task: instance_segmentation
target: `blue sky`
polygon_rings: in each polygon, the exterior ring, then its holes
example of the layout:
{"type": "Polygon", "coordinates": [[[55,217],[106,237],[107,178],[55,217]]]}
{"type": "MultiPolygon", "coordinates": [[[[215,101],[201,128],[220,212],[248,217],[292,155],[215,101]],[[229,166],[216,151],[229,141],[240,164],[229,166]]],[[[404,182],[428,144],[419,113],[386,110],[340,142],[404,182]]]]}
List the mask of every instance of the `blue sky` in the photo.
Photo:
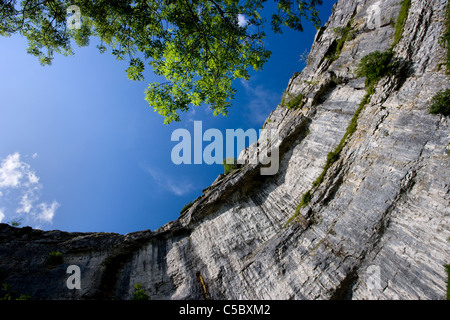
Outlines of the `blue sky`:
{"type": "MultiPolygon", "coordinates": [[[[267,38],[265,44],[273,54],[262,71],[253,72],[249,82],[236,81],[237,95],[227,117],[213,115],[203,106],[182,115],[180,123],[164,125],[162,117],[153,111],[144,99],[144,91],[154,77],[150,71],[145,72],[145,82],[131,82],[125,77],[126,62],[119,62],[109,53],[99,54],[94,38],[89,46],[81,48],[74,46],[75,55],[70,57],[56,56],[51,66],[42,67],[36,58],[26,53],[27,41],[19,36],[0,39],[0,222],[16,221],[45,230],[58,229],[68,231],[125,233],[148,229],[153,230],[178,217],[181,209],[185,204],[201,195],[203,189],[210,185],[223,170],[222,165],[174,165],[171,160],[171,150],[178,143],[171,141],[171,133],[178,128],[185,128],[193,133],[193,121],[202,121],[204,131],[210,128],[220,129],[224,134],[226,129],[260,129],[265,119],[278,104],[290,78],[295,71],[301,71],[305,64],[299,60],[301,54],[310,49],[316,31],[310,23],[305,22],[303,34],[285,29],[283,35],[275,35],[266,27],[267,38]]],[[[334,0],[326,0],[320,8],[322,23],[328,20],[334,0]]],[[[269,1],[265,11],[270,16],[272,5],[269,1]]]]}

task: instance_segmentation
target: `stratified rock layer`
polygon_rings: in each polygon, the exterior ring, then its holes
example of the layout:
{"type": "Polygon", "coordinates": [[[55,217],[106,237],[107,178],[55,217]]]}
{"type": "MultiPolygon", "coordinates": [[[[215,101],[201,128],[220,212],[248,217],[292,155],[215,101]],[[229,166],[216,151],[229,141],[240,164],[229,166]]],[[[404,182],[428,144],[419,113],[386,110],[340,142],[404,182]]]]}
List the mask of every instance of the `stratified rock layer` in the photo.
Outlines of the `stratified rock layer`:
{"type": "Polygon", "coordinates": [[[394,40],[394,26],[401,4],[399,0],[338,0],[328,23],[318,32],[305,69],[288,82],[287,96],[303,95],[304,104],[293,111],[278,105],[265,124],[265,128],[277,130],[279,140],[260,139],[258,146],[245,151],[239,157],[248,164],[215,182],[179,218],[155,231],[143,231],[124,235],[104,233],[73,233],[16,228],[0,223],[0,281],[36,299],[132,299],[135,284],[140,283],[152,299],[441,299],[445,297],[447,276],[444,265],[449,263],[450,203],[450,137],[449,118],[428,114],[431,97],[441,90],[450,88],[449,78],[445,73],[445,50],[438,41],[443,33],[447,0],[413,0],[401,40],[394,48],[395,56],[403,67],[400,73],[380,80],[370,101],[361,111],[356,132],[348,139],[338,159],[328,170],[319,186],[313,189],[311,201],[291,220],[302,198],[322,172],[328,153],[336,148],[366,93],[364,79],[355,77],[355,69],[362,57],[376,50],[383,51],[392,47],[394,40]],[[275,176],[260,176],[260,165],[251,164],[257,152],[267,147],[267,143],[279,147],[280,167],[275,176]],[[81,270],[81,290],[69,290],[66,285],[68,265],[78,265],[81,270]],[[351,26],[351,31],[337,59],[329,59],[345,26],[351,26]],[[62,252],[63,261],[58,264],[48,263],[50,251],[62,252]]]}

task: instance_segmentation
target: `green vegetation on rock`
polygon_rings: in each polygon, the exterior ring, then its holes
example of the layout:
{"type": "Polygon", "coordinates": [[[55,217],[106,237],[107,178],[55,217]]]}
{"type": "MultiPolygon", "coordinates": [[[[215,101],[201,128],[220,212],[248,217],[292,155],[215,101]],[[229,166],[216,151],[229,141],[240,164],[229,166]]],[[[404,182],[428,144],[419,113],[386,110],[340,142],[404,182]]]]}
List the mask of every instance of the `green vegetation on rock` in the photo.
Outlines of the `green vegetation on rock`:
{"type": "Polygon", "coordinates": [[[28,300],[30,299],[30,295],[23,294],[19,294],[18,291],[12,290],[11,286],[7,284],[3,283],[1,288],[0,291],[0,300],[28,300]]]}
{"type": "Polygon", "coordinates": [[[230,173],[236,169],[237,168],[236,161],[237,160],[232,157],[229,157],[223,160],[224,171],[225,176],[226,175],[230,173]]]}
{"type": "Polygon", "coordinates": [[[369,54],[362,58],[361,61],[358,65],[356,72],[357,77],[366,77],[365,86],[369,88],[374,86],[380,79],[384,77],[393,75],[399,64],[393,59],[395,53],[391,50],[389,50],[384,52],[376,51],[369,54]]]}
{"type": "Polygon", "coordinates": [[[59,264],[63,262],[63,257],[61,252],[55,251],[51,251],[48,256],[47,259],[47,264],[54,266],[59,264]]]}
{"type": "Polygon", "coordinates": [[[394,42],[393,47],[399,43],[403,35],[404,28],[406,23],[411,5],[411,0],[402,0],[402,5],[395,25],[394,42]]]}
{"type": "Polygon", "coordinates": [[[286,107],[291,110],[295,110],[302,107],[304,104],[304,98],[302,94],[301,93],[295,96],[293,96],[290,94],[284,93],[282,97],[281,105],[282,107],[286,107]]]}
{"type": "Polygon", "coordinates": [[[326,58],[332,62],[338,59],[341,53],[345,43],[348,40],[352,37],[352,29],[353,19],[351,19],[344,28],[335,28],[335,32],[340,35],[340,38],[335,41],[325,56],[325,60],[326,58]]]}
{"type": "Polygon", "coordinates": [[[445,15],[445,32],[442,37],[441,36],[440,43],[447,49],[446,68],[447,74],[450,74],[450,1],[447,5],[445,15]]]}
{"type": "Polygon", "coordinates": [[[150,297],[149,296],[143,287],[141,283],[138,283],[134,285],[134,288],[135,290],[133,294],[132,300],[139,300],[137,301],[149,300],[150,297]]]}
{"type": "Polygon", "coordinates": [[[446,89],[448,90],[438,92],[433,98],[431,103],[432,103],[428,111],[432,114],[440,114],[445,116],[449,116],[450,114],[450,89],[446,89]]]}

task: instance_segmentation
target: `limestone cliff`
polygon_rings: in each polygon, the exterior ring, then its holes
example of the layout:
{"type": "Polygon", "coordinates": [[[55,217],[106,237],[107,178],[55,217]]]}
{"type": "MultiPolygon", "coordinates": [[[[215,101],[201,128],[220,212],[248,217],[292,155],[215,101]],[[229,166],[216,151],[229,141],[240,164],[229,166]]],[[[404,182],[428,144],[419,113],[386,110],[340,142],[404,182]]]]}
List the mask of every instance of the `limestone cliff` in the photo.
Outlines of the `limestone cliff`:
{"type": "Polygon", "coordinates": [[[445,299],[447,275],[444,266],[450,263],[450,155],[450,118],[428,113],[431,98],[439,91],[450,88],[449,76],[445,72],[446,49],[438,42],[445,29],[446,0],[412,0],[401,38],[395,41],[396,20],[403,2],[398,0],[338,0],[328,23],[318,31],[305,70],[290,80],[285,95],[286,101],[301,94],[301,101],[291,108],[277,105],[264,126],[278,131],[279,140],[260,139],[258,146],[240,154],[247,164],[216,181],[176,220],[154,231],[143,231],[125,235],[102,233],[71,233],[59,231],[44,231],[0,225],[0,282],[35,299],[131,299],[135,284],[139,283],[152,299],[445,299]],[[356,67],[363,57],[374,51],[384,51],[392,48],[398,64],[397,72],[379,79],[370,97],[363,77],[356,77],[356,67]],[[268,143],[280,151],[280,171],[274,176],[260,176],[260,166],[248,160],[268,143]],[[66,285],[68,265],[78,265],[81,271],[81,289],[69,290],[66,285]],[[51,251],[62,253],[57,263],[48,258],[51,251]],[[356,119],[357,125],[350,135],[345,132],[356,119]],[[336,151],[333,161],[326,161],[336,151]]]}

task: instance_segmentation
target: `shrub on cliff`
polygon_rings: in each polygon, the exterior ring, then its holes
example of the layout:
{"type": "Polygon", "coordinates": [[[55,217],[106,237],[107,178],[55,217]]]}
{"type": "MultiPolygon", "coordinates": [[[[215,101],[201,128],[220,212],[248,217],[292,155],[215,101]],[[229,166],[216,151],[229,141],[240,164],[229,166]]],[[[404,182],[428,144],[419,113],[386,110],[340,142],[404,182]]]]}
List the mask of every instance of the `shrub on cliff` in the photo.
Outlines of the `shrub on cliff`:
{"type": "Polygon", "coordinates": [[[132,300],[136,300],[140,301],[145,300],[149,300],[150,297],[149,296],[143,287],[141,283],[138,283],[134,285],[135,292],[133,294],[132,300]]]}
{"type": "Polygon", "coordinates": [[[3,283],[0,290],[0,300],[28,300],[30,299],[30,295],[23,294],[19,294],[18,291],[12,290],[10,285],[8,284],[3,283]]]}
{"type": "Polygon", "coordinates": [[[398,63],[393,59],[394,53],[390,50],[384,52],[376,51],[369,54],[362,58],[360,62],[356,71],[356,75],[359,77],[366,77],[365,83],[368,88],[376,84],[379,80],[385,76],[389,76],[393,75],[395,70],[398,66],[398,63]]]}
{"type": "Polygon", "coordinates": [[[284,91],[282,98],[281,105],[282,107],[286,107],[291,110],[294,109],[294,110],[300,108],[304,105],[304,101],[303,100],[304,98],[302,94],[301,93],[295,96],[292,96],[292,95],[285,92],[284,91]]]}
{"type": "Polygon", "coordinates": [[[445,116],[449,116],[450,114],[450,89],[448,89],[444,91],[441,91],[434,96],[432,100],[432,103],[429,109],[430,114],[441,114],[445,116]]]}
{"type": "Polygon", "coordinates": [[[61,252],[55,251],[51,251],[48,256],[47,259],[47,264],[51,266],[54,266],[62,263],[63,261],[63,257],[61,252]]]}
{"type": "Polygon", "coordinates": [[[181,209],[180,214],[181,214],[188,210],[193,204],[193,203],[191,200],[189,203],[185,204],[183,208],[181,209]]]}
{"type": "Polygon", "coordinates": [[[226,175],[230,173],[237,168],[236,161],[234,158],[230,157],[229,157],[223,160],[224,171],[225,176],[226,175]]]}

